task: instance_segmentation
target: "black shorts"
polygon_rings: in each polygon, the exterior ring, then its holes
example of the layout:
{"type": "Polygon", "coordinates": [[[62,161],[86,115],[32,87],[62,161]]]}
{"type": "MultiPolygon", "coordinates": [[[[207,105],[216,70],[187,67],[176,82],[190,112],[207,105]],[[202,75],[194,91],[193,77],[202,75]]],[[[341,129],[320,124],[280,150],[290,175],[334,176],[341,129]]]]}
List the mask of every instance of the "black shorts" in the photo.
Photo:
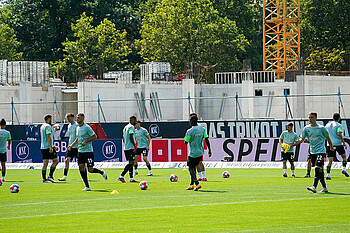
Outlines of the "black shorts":
{"type": "Polygon", "coordinates": [[[136,153],[135,151],[135,155],[137,155],[148,156],[148,152],[146,148],[137,148],[136,153]]]}
{"type": "Polygon", "coordinates": [[[331,151],[329,146],[326,147],[327,152],[327,156],[330,157],[336,157],[336,153],[337,151],[339,155],[341,155],[345,154],[345,150],[343,145],[338,145],[340,146],[333,146],[335,150],[333,151],[331,151]]]}
{"type": "Polygon", "coordinates": [[[194,158],[189,156],[188,158],[187,165],[187,166],[192,167],[196,167],[200,162],[201,161],[203,160],[203,156],[198,157],[194,158]]]}
{"type": "Polygon", "coordinates": [[[93,152],[78,152],[78,164],[87,164],[87,167],[93,167],[94,165],[94,156],[93,152]]]}
{"type": "Polygon", "coordinates": [[[294,162],[294,153],[292,152],[286,152],[288,153],[281,152],[281,156],[282,160],[288,160],[290,162],[294,162]]]}
{"type": "Polygon", "coordinates": [[[124,150],[124,152],[126,160],[130,161],[134,161],[135,159],[135,154],[133,149],[129,149],[131,150],[124,150]]]}
{"type": "Polygon", "coordinates": [[[321,153],[317,154],[309,154],[308,159],[311,159],[311,164],[313,168],[315,165],[320,167],[324,166],[325,158],[326,158],[326,154],[324,153],[321,153]]]}
{"type": "Polygon", "coordinates": [[[78,158],[78,148],[71,148],[70,152],[68,149],[67,152],[66,157],[70,157],[71,159],[76,158],[78,158]]]}
{"type": "Polygon", "coordinates": [[[6,152],[4,153],[0,153],[0,161],[3,162],[7,162],[7,153],[6,152]]]}
{"type": "Polygon", "coordinates": [[[54,148],[52,153],[50,153],[50,149],[41,149],[42,157],[43,161],[44,159],[48,159],[52,160],[56,158],[57,158],[57,154],[54,148]]]}

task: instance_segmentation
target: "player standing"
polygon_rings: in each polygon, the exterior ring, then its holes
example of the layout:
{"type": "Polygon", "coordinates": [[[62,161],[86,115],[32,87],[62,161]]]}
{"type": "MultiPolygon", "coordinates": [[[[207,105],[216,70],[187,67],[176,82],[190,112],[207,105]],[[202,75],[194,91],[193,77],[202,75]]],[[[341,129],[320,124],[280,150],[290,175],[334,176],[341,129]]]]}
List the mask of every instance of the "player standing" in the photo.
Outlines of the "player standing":
{"type": "Polygon", "coordinates": [[[136,128],[135,133],[135,137],[137,144],[137,148],[135,154],[135,159],[134,163],[135,171],[135,175],[139,174],[138,173],[137,169],[138,165],[137,159],[139,158],[142,153],[143,159],[146,163],[147,167],[149,170],[148,176],[152,176],[153,175],[152,171],[151,166],[147,158],[149,149],[150,141],[151,143],[151,138],[146,128],[141,127],[141,123],[140,121],[136,121],[135,128],[136,128]]]}
{"type": "Polygon", "coordinates": [[[283,173],[284,171],[283,177],[287,177],[287,160],[289,161],[291,165],[291,169],[292,177],[295,177],[294,170],[295,170],[294,161],[294,148],[297,144],[296,143],[299,139],[298,135],[294,132],[293,131],[293,123],[289,122],[286,127],[287,127],[287,130],[282,132],[280,136],[279,143],[281,146],[281,157],[283,161],[283,173]],[[288,145],[289,149],[289,150],[286,149],[284,145],[288,145]]]}
{"type": "Polygon", "coordinates": [[[342,134],[343,131],[340,123],[340,114],[338,113],[334,113],[333,116],[333,121],[326,124],[326,128],[328,132],[333,145],[335,149],[334,151],[330,150],[329,144],[327,147],[328,160],[326,181],[327,180],[331,180],[330,174],[332,163],[335,156],[336,158],[336,151],[341,156],[343,160],[342,163],[343,167],[342,174],[343,174],[347,177],[349,177],[349,175],[346,171],[346,167],[347,163],[345,149],[347,148],[344,140],[342,134]]]}
{"type": "Polygon", "coordinates": [[[198,119],[197,115],[191,114],[190,117],[190,123],[192,127],[189,129],[187,131],[184,139],[186,144],[190,143],[190,152],[188,158],[187,165],[189,166],[189,170],[191,178],[191,182],[189,187],[185,189],[187,190],[191,190],[198,191],[201,187],[198,180],[197,181],[196,172],[196,167],[202,159],[204,153],[203,140],[204,139],[205,139],[208,149],[208,153],[210,158],[212,154],[210,144],[206,130],[197,123],[198,119]],[[196,186],[194,189],[194,184],[196,184],[196,186]]]}
{"type": "Polygon", "coordinates": [[[324,177],[324,173],[323,169],[324,165],[324,161],[326,153],[325,140],[326,139],[330,146],[330,150],[334,150],[332,142],[327,131],[325,127],[317,124],[317,112],[310,112],[308,116],[310,124],[304,127],[301,138],[298,142],[299,145],[302,142],[307,138],[308,138],[310,145],[310,151],[309,158],[311,158],[311,162],[312,166],[315,166],[315,172],[314,183],[312,187],[307,187],[308,190],[316,193],[317,189],[318,181],[320,181],[323,187],[320,192],[328,192],[324,177]]]}
{"type": "Polygon", "coordinates": [[[6,167],[5,163],[7,162],[7,156],[6,147],[9,151],[10,150],[11,140],[11,136],[10,132],[5,129],[6,125],[6,123],[5,119],[2,119],[0,122],[1,129],[0,130],[0,156],[2,176],[2,182],[5,182],[6,167]],[[7,143],[7,148],[6,145],[6,141],[7,143]]]}
{"type": "Polygon", "coordinates": [[[98,173],[103,176],[106,181],[108,179],[107,175],[105,171],[94,168],[94,156],[92,142],[98,138],[95,133],[90,126],[84,123],[84,117],[85,117],[83,113],[78,113],[77,116],[77,123],[79,124],[76,130],[77,132],[77,136],[75,140],[72,144],[68,146],[68,150],[72,150],[76,144],[78,147],[78,164],[80,173],[83,180],[85,184],[85,188],[81,191],[91,191],[88,180],[86,168],[87,166],[89,173],[98,173]]]}
{"type": "Polygon", "coordinates": [[[47,183],[49,182],[56,183],[56,182],[53,177],[53,174],[55,170],[58,163],[57,152],[56,154],[55,148],[53,145],[54,140],[53,139],[53,130],[51,126],[52,120],[52,115],[48,114],[47,113],[44,117],[44,119],[45,123],[41,126],[40,130],[41,138],[41,151],[43,160],[42,173],[43,183],[47,183]],[[50,168],[50,172],[48,177],[46,180],[46,172],[49,160],[52,160],[53,162],[50,168]]]}
{"type": "MultiPolygon", "coordinates": [[[[78,144],[77,144],[73,146],[75,147],[70,148],[70,150],[67,149],[66,157],[65,161],[64,176],[61,178],[57,180],[61,181],[66,181],[68,173],[69,168],[69,164],[71,160],[78,157],[78,144]]],[[[67,113],[66,116],[67,121],[71,124],[68,125],[68,130],[69,138],[68,145],[72,145],[75,140],[77,136],[76,131],[78,124],[74,119],[74,114],[72,113],[67,113]]]]}
{"type": "Polygon", "coordinates": [[[125,175],[129,170],[130,182],[137,182],[138,184],[138,181],[134,180],[133,175],[133,167],[135,159],[136,145],[135,146],[134,136],[135,130],[136,118],[135,116],[131,116],[129,120],[129,124],[124,127],[123,132],[124,152],[126,159],[128,162],[123,171],[118,179],[120,181],[123,183],[127,183],[126,182],[124,178],[125,175]]]}

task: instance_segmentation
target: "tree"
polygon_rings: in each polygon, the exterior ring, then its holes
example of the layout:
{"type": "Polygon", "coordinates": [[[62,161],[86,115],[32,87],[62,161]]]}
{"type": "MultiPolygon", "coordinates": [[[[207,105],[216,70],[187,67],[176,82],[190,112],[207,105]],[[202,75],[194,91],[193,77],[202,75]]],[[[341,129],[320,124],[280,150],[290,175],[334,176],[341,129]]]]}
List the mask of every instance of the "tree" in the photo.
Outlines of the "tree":
{"type": "MultiPolygon", "coordinates": [[[[104,19],[99,25],[95,27],[92,25],[93,17],[88,17],[84,12],[79,20],[71,26],[74,33],[74,40],[67,39],[63,44],[64,48],[63,51],[65,52],[63,61],[56,64],[58,66],[65,66],[66,72],[72,74],[75,72],[79,72],[79,77],[80,75],[96,74],[98,64],[104,64],[104,71],[113,70],[122,70],[124,67],[127,61],[126,57],[130,52],[126,39],[126,32],[121,32],[115,28],[115,26],[111,21],[104,19]]],[[[74,77],[70,77],[71,80],[75,78],[74,77]]]]}
{"type": "Polygon", "coordinates": [[[319,49],[314,50],[305,61],[306,65],[305,69],[314,70],[324,70],[328,71],[332,70],[334,71],[341,70],[342,68],[345,64],[344,58],[347,52],[337,49],[317,48],[319,49]]]}
{"type": "Polygon", "coordinates": [[[195,0],[191,1],[181,0],[149,0],[141,7],[141,14],[143,17],[143,23],[141,29],[141,39],[140,43],[141,49],[140,54],[145,61],[161,61],[170,62],[175,72],[183,72],[189,62],[198,63],[202,65],[212,65],[216,63],[220,63],[220,70],[229,71],[240,70],[242,65],[238,58],[244,51],[248,43],[243,34],[239,33],[234,21],[219,16],[218,11],[214,9],[213,4],[208,0],[195,0]]]}

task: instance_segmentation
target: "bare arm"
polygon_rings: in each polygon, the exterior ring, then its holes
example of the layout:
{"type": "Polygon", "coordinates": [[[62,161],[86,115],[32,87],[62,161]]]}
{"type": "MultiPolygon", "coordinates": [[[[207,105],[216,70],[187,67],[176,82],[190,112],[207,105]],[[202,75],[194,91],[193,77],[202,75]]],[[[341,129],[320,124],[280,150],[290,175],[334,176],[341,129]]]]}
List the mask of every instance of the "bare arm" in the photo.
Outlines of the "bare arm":
{"type": "Polygon", "coordinates": [[[334,151],[334,148],[331,140],[329,136],[327,136],[326,139],[329,145],[331,150],[334,151]]]}
{"type": "Polygon", "coordinates": [[[50,133],[45,136],[47,136],[47,140],[49,144],[50,147],[49,152],[52,153],[53,151],[53,143],[51,139],[51,133],[50,133]]]}
{"type": "Polygon", "coordinates": [[[150,135],[147,135],[148,144],[147,145],[147,149],[146,147],[147,151],[149,151],[149,147],[150,145],[151,139],[150,135]]]}
{"type": "Polygon", "coordinates": [[[10,150],[11,140],[8,140],[8,144],[7,149],[10,150]]]}
{"type": "Polygon", "coordinates": [[[132,144],[134,147],[134,151],[136,151],[136,148],[134,139],[133,134],[129,134],[129,139],[132,144]]]}
{"type": "Polygon", "coordinates": [[[345,149],[347,149],[347,147],[345,143],[344,139],[342,135],[342,132],[338,132],[338,136],[339,138],[342,142],[345,149]]]}
{"type": "Polygon", "coordinates": [[[279,143],[282,147],[283,141],[280,137],[279,139],[279,143]]]}
{"type": "Polygon", "coordinates": [[[210,143],[208,136],[206,139],[205,137],[205,141],[208,148],[208,154],[210,158],[212,155],[210,143]]]}
{"type": "Polygon", "coordinates": [[[69,145],[67,149],[70,151],[72,147],[76,145],[78,142],[78,138],[76,138],[74,142],[70,145],[69,145]]]}
{"type": "Polygon", "coordinates": [[[87,144],[85,143],[91,142],[97,139],[97,137],[95,133],[93,136],[92,134],[92,136],[81,143],[81,146],[85,146],[87,144]]]}

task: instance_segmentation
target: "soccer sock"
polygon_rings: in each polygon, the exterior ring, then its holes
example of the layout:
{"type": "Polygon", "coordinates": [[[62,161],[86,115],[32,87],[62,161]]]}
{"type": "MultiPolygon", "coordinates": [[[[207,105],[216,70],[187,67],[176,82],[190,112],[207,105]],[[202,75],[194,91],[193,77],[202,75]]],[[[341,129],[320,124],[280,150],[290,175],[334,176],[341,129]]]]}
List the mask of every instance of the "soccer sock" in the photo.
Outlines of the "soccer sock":
{"type": "Polygon", "coordinates": [[[286,173],[287,173],[287,169],[283,169],[283,172],[286,173]]]}
{"type": "Polygon", "coordinates": [[[316,188],[317,188],[318,182],[320,178],[321,174],[321,172],[319,168],[316,168],[315,171],[314,184],[312,185],[316,188]]]}
{"type": "Polygon", "coordinates": [[[294,175],[295,170],[291,170],[292,175],[294,175]]]}
{"type": "Polygon", "coordinates": [[[328,166],[326,167],[327,171],[327,176],[330,176],[331,166],[328,166]]]}
{"type": "Polygon", "coordinates": [[[206,178],[205,171],[202,171],[202,178],[206,178]]]}
{"type": "Polygon", "coordinates": [[[85,187],[89,187],[89,184],[87,176],[87,172],[85,169],[84,171],[80,171],[81,176],[85,184],[85,187]]]}
{"type": "Polygon", "coordinates": [[[307,170],[307,175],[310,175],[311,170],[307,170]]]}
{"type": "Polygon", "coordinates": [[[4,179],[6,172],[7,171],[3,169],[2,172],[2,176],[4,179]]]}
{"type": "Polygon", "coordinates": [[[149,170],[150,172],[152,170],[151,167],[150,163],[149,165],[148,163],[147,167],[149,170]]]}
{"type": "Polygon", "coordinates": [[[129,164],[129,174],[131,181],[133,178],[133,164],[129,164]]]}
{"type": "Polygon", "coordinates": [[[320,183],[321,183],[323,188],[326,188],[326,185],[324,177],[324,173],[323,169],[319,169],[320,171],[319,170],[320,174],[320,178],[319,176],[320,183]]]}
{"type": "Polygon", "coordinates": [[[93,171],[90,173],[98,173],[102,175],[103,175],[103,172],[100,170],[96,168],[93,168],[93,171]]]}
{"type": "Polygon", "coordinates": [[[129,164],[127,164],[124,168],[123,172],[121,173],[121,177],[124,177],[127,172],[128,172],[129,168],[129,164]]]}
{"type": "Polygon", "coordinates": [[[196,168],[194,167],[190,167],[189,169],[191,177],[191,184],[192,186],[194,182],[197,186],[199,183],[196,176],[196,168]]]}
{"type": "Polygon", "coordinates": [[[50,168],[49,177],[53,178],[53,174],[56,168],[56,167],[51,166],[50,168]]]}
{"type": "Polygon", "coordinates": [[[202,178],[202,176],[201,172],[198,172],[198,177],[201,178],[202,178]]]}
{"type": "Polygon", "coordinates": [[[342,162],[343,167],[343,171],[345,171],[346,170],[347,162],[348,161],[344,160],[342,162]]]}
{"type": "Polygon", "coordinates": [[[46,180],[46,170],[42,170],[42,176],[43,180],[46,180]]]}
{"type": "Polygon", "coordinates": [[[64,176],[67,177],[68,171],[69,170],[65,168],[64,171],[64,176]]]}

